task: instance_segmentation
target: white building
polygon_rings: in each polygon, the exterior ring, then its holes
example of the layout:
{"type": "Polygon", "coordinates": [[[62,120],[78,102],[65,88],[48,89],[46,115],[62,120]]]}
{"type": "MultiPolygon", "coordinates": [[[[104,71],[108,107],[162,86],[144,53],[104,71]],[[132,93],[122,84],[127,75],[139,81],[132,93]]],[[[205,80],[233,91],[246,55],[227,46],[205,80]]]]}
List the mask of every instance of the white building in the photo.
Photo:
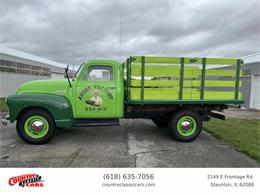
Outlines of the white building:
{"type": "Polygon", "coordinates": [[[60,79],[64,78],[64,69],[67,65],[59,63],[24,52],[9,48],[0,45],[0,98],[5,97],[9,95],[14,94],[19,85],[24,82],[32,80],[49,79],[60,79]]]}
{"type": "Polygon", "coordinates": [[[260,52],[258,52],[241,58],[244,60],[243,70],[242,83],[242,90],[245,101],[245,103],[243,106],[247,108],[256,109],[260,110],[260,52]]]}

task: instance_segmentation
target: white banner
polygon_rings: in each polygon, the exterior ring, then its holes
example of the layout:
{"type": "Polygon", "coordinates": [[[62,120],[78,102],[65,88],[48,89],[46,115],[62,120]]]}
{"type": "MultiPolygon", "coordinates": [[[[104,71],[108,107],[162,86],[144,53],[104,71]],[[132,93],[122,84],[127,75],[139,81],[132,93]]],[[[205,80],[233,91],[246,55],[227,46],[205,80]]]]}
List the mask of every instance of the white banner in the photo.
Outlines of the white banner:
{"type": "Polygon", "coordinates": [[[88,194],[92,195],[97,194],[116,195],[129,194],[133,195],[140,194],[160,194],[164,195],[169,194],[208,194],[212,195],[229,194],[243,194],[250,195],[259,194],[260,190],[260,180],[259,175],[260,171],[256,168],[233,168],[229,169],[219,168],[201,168],[197,169],[193,168],[0,168],[0,195],[6,195],[13,194],[18,195],[27,194],[50,194],[54,193],[63,194],[88,194]]]}

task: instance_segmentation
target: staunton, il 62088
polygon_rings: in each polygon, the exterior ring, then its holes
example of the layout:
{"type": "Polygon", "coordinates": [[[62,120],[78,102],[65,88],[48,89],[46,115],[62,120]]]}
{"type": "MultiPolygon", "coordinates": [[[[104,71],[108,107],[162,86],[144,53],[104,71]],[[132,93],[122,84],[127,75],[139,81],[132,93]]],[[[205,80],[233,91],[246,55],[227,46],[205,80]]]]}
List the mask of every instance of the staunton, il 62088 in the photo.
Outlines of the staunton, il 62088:
{"type": "Polygon", "coordinates": [[[73,78],[68,78],[68,66],[65,70],[67,79],[59,80],[43,80],[26,82],[18,88],[16,95],[12,95],[7,98],[7,103],[10,113],[2,118],[2,123],[7,124],[8,119],[11,123],[16,121],[17,132],[21,139],[30,144],[43,144],[49,142],[54,136],[57,128],[63,128],[105,125],[119,125],[119,118],[142,118],[151,119],[157,126],[167,128],[175,140],[186,142],[194,140],[201,132],[203,122],[213,117],[221,119],[225,119],[224,115],[214,112],[226,110],[229,104],[240,105],[243,101],[240,91],[241,83],[241,68],[243,61],[239,59],[171,57],[131,56],[123,64],[113,60],[90,60],[81,65],[73,78]]]}

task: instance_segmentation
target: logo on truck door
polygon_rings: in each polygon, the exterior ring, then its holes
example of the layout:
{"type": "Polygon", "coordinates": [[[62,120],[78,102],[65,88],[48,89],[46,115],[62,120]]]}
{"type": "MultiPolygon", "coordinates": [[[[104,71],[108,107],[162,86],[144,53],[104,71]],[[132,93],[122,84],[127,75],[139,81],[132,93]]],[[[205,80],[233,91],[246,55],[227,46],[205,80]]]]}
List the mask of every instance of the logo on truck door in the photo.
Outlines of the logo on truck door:
{"type": "Polygon", "coordinates": [[[108,100],[113,100],[113,95],[109,89],[105,87],[96,85],[92,86],[85,87],[80,93],[79,92],[78,99],[83,101],[86,105],[90,105],[92,107],[86,107],[85,110],[88,111],[106,111],[107,109],[105,106],[104,96],[106,96],[108,100]],[[101,97],[102,95],[103,97],[103,98],[101,97]]]}
{"type": "Polygon", "coordinates": [[[93,106],[101,106],[103,105],[103,101],[101,97],[100,98],[100,94],[98,90],[94,90],[93,95],[90,99],[91,100],[86,100],[85,103],[93,106]]]}

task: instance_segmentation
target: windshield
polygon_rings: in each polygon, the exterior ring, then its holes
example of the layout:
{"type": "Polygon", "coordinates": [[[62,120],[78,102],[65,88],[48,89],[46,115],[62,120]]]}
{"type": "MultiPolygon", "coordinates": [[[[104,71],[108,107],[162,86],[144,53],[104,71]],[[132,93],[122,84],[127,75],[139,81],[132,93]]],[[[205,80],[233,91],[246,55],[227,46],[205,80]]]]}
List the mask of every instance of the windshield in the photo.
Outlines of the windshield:
{"type": "Polygon", "coordinates": [[[84,66],[83,67],[84,63],[82,63],[78,69],[74,76],[74,78],[78,78],[78,77],[82,70],[84,66]]]}

